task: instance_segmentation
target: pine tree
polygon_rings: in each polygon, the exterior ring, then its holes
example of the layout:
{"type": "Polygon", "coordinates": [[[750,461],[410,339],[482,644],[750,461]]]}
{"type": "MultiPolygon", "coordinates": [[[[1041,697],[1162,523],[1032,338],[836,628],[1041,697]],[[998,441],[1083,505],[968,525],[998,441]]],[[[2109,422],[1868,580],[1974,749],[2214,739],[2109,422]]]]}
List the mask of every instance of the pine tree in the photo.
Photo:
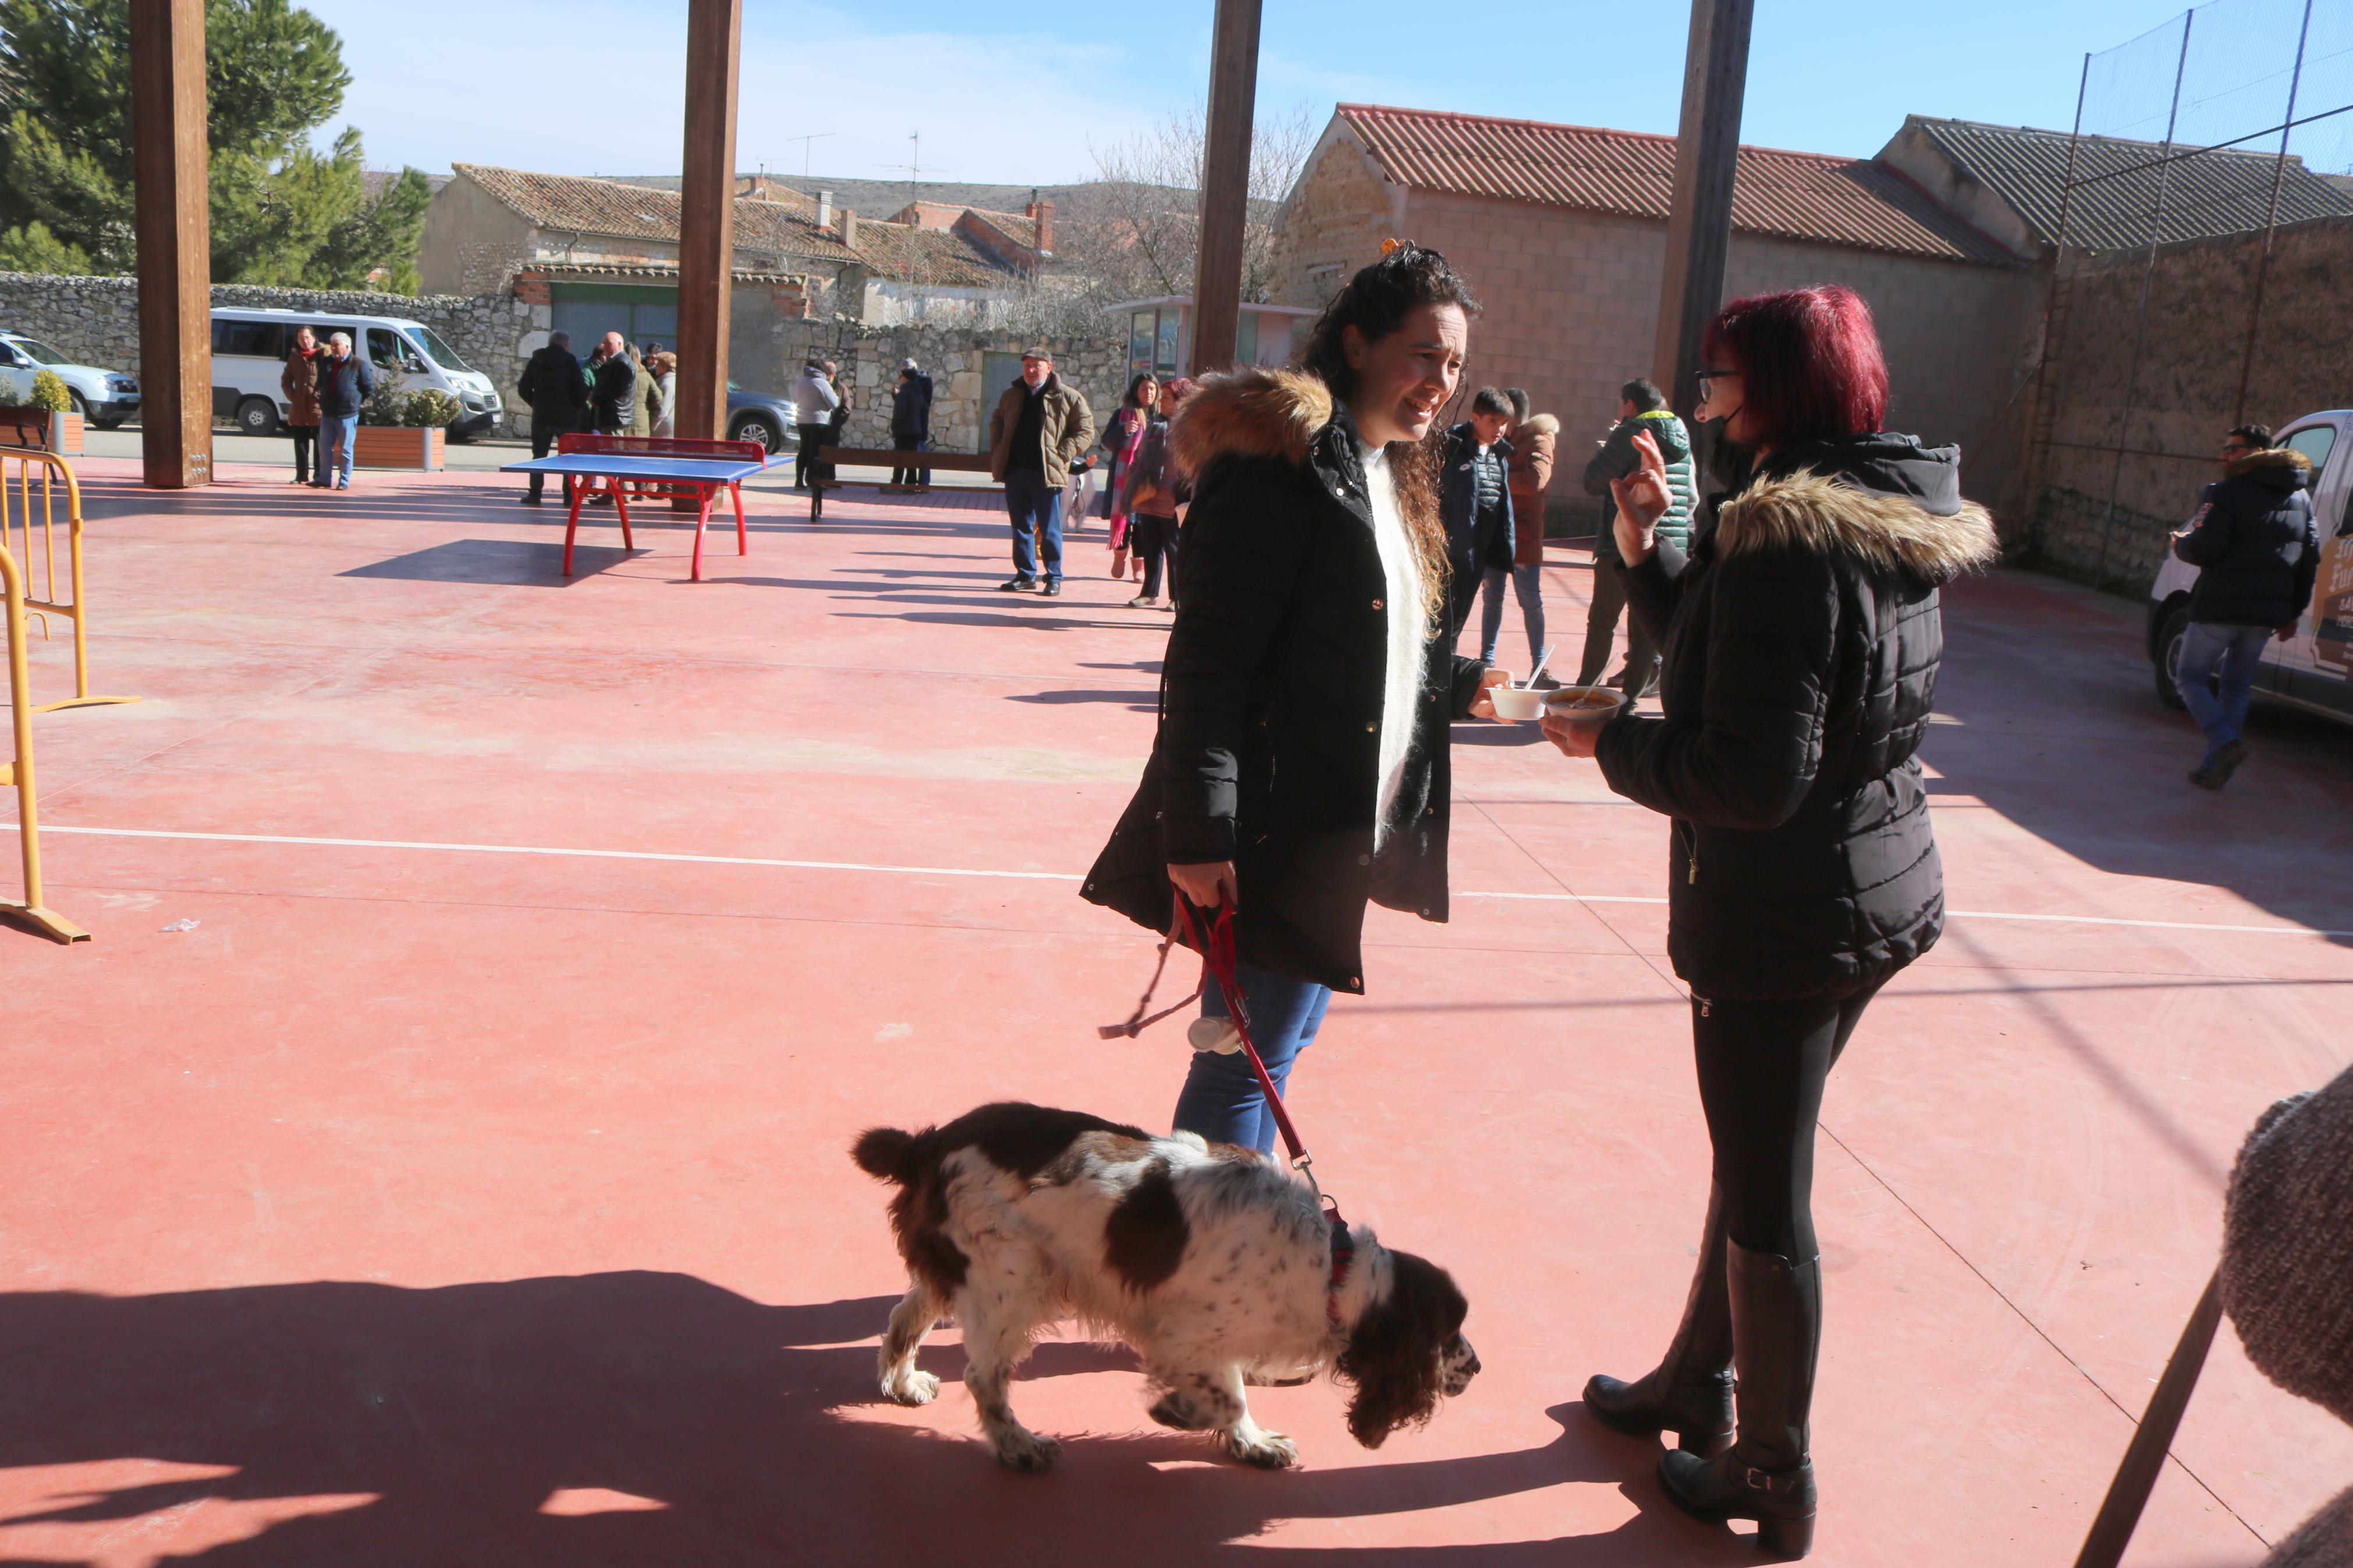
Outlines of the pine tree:
{"type": "MultiPolygon", "coordinates": [[[[336,35],[314,16],[282,0],[206,0],[206,53],[212,276],[216,281],[361,288],[380,269],[385,289],[413,293],[427,182],[410,169],[373,196],[365,186],[358,132],[346,128],[323,155],[311,146],[310,132],[338,112],[350,80],[336,35]]],[[[122,273],[134,269],[128,0],[0,0],[0,80],[6,81],[8,111],[0,127],[0,269],[122,273]]]]}

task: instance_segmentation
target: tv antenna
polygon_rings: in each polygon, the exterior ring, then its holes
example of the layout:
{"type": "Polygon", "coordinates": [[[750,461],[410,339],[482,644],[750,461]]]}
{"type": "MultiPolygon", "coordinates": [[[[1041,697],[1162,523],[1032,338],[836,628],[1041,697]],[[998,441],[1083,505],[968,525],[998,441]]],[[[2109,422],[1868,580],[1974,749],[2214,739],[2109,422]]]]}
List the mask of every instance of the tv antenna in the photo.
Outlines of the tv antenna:
{"type": "MultiPolygon", "coordinates": [[[[906,164],[882,164],[878,166],[890,170],[906,173],[909,176],[909,195],[911,208],[921,202],[920,181],[923,169],[920,162],[920,132],[910,134],[911,149],[911,162],[906,164]]],[[[913,282],[913,247],[910,244],[902,268],[904,275],[902,281],[913,282]]],[[[917,221],[910,226],[921,228],[920,214],[916,214],[917,221]]],[[[945,172],[934,168],[931,173],[937,174],[945,172]]]]}
{"type": "Polygon", "coordinates": [[[828,139],[839,133],[812,133],[797,137],[787,137],[781,139],[788,142],[798,140],[804,146],[804,181],[810,179],[810,158],[814,141],[819,139],[828,139]]]}

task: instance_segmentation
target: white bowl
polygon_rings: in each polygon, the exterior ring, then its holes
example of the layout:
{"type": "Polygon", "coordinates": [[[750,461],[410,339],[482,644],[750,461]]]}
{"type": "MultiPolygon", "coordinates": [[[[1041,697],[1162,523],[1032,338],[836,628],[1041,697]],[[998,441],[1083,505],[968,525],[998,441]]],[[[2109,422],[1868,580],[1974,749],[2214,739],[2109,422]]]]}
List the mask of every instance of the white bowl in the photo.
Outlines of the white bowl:
{"type": "Polygon", "coordinates": [[[1516,686],[1500,686],[1488,689],[1488,695],[1499,719],[1522,721],[1533,721],[1543,716],[1545,691],[1516,686]]]}
{"type": "Polygon", "coordinates": [[[1544,694],[1544,710],[1548,717],[1564,721],[1582,725],[1604,723],[1614,718],[1625,704],[1625,694],[1612,688],[1599,686],[1571,686],[1557,689],[1544,694]]]}

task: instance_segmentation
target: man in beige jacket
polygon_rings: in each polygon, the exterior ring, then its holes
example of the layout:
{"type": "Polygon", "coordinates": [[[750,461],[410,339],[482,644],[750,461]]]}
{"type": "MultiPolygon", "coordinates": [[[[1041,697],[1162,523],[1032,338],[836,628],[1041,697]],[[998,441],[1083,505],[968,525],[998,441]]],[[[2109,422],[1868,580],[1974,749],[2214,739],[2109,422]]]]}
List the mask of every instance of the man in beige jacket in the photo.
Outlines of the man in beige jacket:
{"type": "Polygon", "coordinates": [[[1093,444],[1096,425],[1085,398],[1054,374],[1051,352],[1041,346],[1022,351],[1022,375],[1000,398],[991,416],[988,437],[992,476],[1004,484],[1013,534],[1014,577],[999,586],[1005,592],[1037,591],[1049,597],[1060,595],[1061,572],[1061,497],[1071,466],[1093,444]]]}

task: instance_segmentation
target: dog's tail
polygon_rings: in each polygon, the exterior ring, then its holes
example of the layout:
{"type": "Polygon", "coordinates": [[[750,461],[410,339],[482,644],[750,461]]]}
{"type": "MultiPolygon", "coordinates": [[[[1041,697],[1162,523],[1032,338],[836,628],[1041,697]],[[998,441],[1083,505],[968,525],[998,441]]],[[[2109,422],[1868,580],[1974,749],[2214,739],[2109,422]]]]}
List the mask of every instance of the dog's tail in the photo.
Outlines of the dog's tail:
{"type": "Polygon", "coordinates": [[[918,1142],[916,1135],[902,1130],[876,1126],[860,1134],[853,1145],[851,1154],[855,1163],[871,1176],[906,1186],[911,1179],[910,1157],[918,1142]]]}

